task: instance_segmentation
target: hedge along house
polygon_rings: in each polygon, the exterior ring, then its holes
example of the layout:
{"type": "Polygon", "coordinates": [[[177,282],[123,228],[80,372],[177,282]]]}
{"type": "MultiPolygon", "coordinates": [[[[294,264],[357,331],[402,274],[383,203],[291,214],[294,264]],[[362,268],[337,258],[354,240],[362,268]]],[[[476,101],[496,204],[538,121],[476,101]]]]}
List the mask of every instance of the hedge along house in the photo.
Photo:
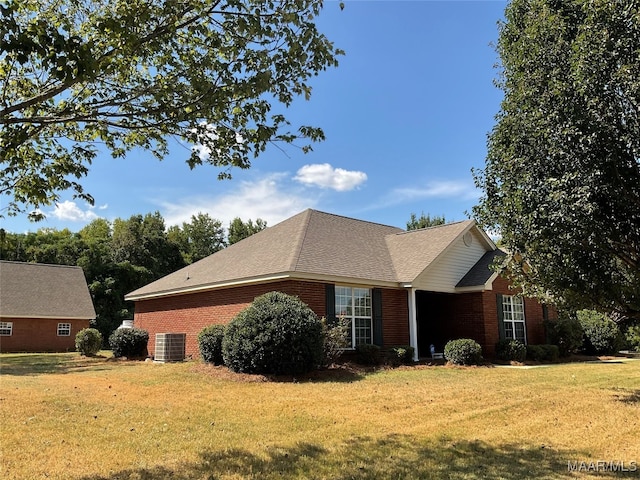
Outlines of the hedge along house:
{"type": "Polygon", "coordinates": [[[150,331],[149,349],[152,354],[155,335],[162,333],[187,333],[186,354],[197,355],[197,334],[205,325],[226,324],[258,295],[275,290],[298,296],[320,316],[330,318],[343,315],[349,322],[351,347],[364,343],[373,343],[385,348],[410,344],[416,349],[415,356],[429,356],[432,343],[440,353],[449,339],[472,338],[482,345],[485,355],[492,356],[499,338],[515,338],[531,343],[544,343],[543,308],[536,300],[516,296],[505,280],[489,268],[495,256],[503,254],[486,234],[471,220],[411,231],[311,210],[306,210],[210,256],[128,294],[125,299],[135,302],[134,326],[150,331]]]}
{"type": "Polygon", "coordinates": [[[96,315],[83,271],[80,267],[6,261],[0,261],[0,352],[61,352],[75,350],[75,336],[82,328],[88,328],[91,320],[95,319],[96,315]]]}

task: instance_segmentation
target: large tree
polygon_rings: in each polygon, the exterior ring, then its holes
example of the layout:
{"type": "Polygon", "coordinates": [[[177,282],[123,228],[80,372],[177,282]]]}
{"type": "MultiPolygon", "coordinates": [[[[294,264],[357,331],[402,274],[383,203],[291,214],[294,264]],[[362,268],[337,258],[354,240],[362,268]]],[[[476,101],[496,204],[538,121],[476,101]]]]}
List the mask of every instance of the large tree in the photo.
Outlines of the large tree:
{"type": "Polygon", "coordinates": [[[416,230],[440,225],[444,225],[446,222],[444,215],[440,216],[436,215],[432,217],[430,214],[426,214],[422,212],[421,216],[417,217],[415,213],[411,213],[409,221],[406,223],[408,231],[412,230],[416,230]]]}
{"type": "Polygon", "coordinates": [[[341,53],[316,27],[314,22],[322,7],[322,0],[9,0],[1,4],[0,63],[0,193],[9,197],[0,214],[16,214],[27,209],[55,203],[62,192],[68,190],[92,204],[93,199],[80,183],[101,145],[117,158],[140,146],[162,159],[168,152],[168,139],[176,138],[193,147],[187,160],[190,168],[206,162],[219,168],[219,177],[226,178],[232,167],[250,168],[250,159],[264,150],[269,142],[291,142],[304,137],[303,151],[310,148],[307,141],[321,140],[324,136],[321,129],[304,125],[292,129],[282,112],[298,95],[308,99],[311,93],[310,78],[326,68],[337,65],[336,57],[341,53]]]}
{"type": "Polygon", "coordinates": [[[230,223],[228,231],[227,242],[229,246],[240,241],[260,231],[264,230],[267,226],[267,222],[260,218],[257,218],[255,224],[250,218],[247,222],[243,222],[240,217],[235,217],[230,223]]]}
{"type": "Polygon", "coordinates": [[[490,135],[485,170],[476,173],[476,183],[485,193],[474,213],[481,224],[499,233],[505,248],[511,252],[509,269],[513,277],[527,292],[541,296],[550,295],[558,302],[572,308],[593,308],[630,317],[640,317],[640,2],[636,0],[514,0],[507,6],[497,45],[502,71],[498,82],[505,94],[495,126],[490,135]]]}

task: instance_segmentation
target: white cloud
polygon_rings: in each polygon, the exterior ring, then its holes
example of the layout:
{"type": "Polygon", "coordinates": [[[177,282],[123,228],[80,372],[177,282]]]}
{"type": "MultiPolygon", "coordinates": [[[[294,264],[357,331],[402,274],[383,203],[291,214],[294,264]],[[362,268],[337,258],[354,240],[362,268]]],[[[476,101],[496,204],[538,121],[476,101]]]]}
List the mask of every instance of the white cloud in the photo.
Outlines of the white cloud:
{"type": "Polygon", "coordinates": [[[398,202],[409,200],[417,200],[425,198],[449,198],[474,199],[479,197],[479,192],[475,186],[467,181],[462,181],[450,180],[448,181],[436,181],[428,182],[422,187],[399,188],[392,190],[391,195],[398,199],[398,202]]]}
{"type": "Polygon", "coordinates": [[[53,211],[47,214],[59,220],[73,221],[75,222],[90,221],[100,217],[93,212],[93,207],[89,207],[84,210],[78,206],[75,202],[67,200],[56,205],[53,211]]]}
{"type": "Polygon", "coordinates": [[[347,191],[355,189],[367,180],[366,173],[358,171],[350,171],[340,168],[334,168],[328,163],[322,164],[311,164],[301,167],[293,179],[306,185],[314,185],[323,188],[329,188],[338,191],[347,191]]]}
{"type": "Polygon", "coordinates": [[[314,208],[317,202],[314,198],[291,191],[284,191],[282,181],[288,176],[285,174],[271,174],[258,181],[245,181],[240,183],[239,187],[219,196],[208,196],[204,195],[189,197],[173,202],[161,201],[162,213],[167,226],[180,225],[184,222],[189,222],[192,216],[200,212],[209,214],[213,218],[220,220],[226,228],[234,217],[239,217],[245,221],[260,218],[264,220],[271,226],[307,208],[314,208]]]}

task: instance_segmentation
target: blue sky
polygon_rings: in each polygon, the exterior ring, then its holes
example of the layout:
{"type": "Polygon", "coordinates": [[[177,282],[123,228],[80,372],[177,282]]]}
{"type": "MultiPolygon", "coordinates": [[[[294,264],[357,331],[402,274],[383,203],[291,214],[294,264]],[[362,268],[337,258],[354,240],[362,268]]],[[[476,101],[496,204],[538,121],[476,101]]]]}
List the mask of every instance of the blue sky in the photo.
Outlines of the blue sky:
{"type": "Polygon", "coordinates": [[[313,79],[311,101],[298,100],[286,113],[294,125],[305,124],[323,127],[327,138],[306,155],[295,147],[271,148],[254,161],[250,171],[233,170],[233,180],[217,181],[218,169],[205,165],[191,171],[184,161],[190,152],[183,146],[173,144],[171,155],[160,163],[147,152],[135,150],[124,159],[113,159],[107,154],[96,159],[82,185],[96,199],[93,207],[64,194],[59,206],[44,208],[47,220],[33,224],[23,216],[0,219],[3,228],[14,233],[41,228],[68,228],[75,232],[95,218],[127,218],[133,214],[160,211],[168,226],[188,221],[197,212],[205,212],[227,224],[235,217],[265,219],[270,226],[309,207],[314,209],[404,228],[411,212],[445,216],[450,221],[465,219],[480,195],[473,183],[471,168],[482,168],[486,154],[486,141],[503,95],[495,86],[497,55],[492,45],[497,39],[497,22],[503,15],[506,1],[345,1],[345,9],[340,11],[338,2],[328,1],[318,22],[321,31],[346,53],[338,66],[313,79]]]}

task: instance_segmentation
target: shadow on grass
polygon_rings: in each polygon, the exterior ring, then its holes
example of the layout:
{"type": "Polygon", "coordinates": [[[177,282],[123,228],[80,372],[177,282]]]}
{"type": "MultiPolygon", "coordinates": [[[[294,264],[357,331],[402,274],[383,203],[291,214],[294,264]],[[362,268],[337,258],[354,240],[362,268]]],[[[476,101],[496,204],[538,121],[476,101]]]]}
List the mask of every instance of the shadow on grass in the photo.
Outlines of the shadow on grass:
{"type": "MultiPolygon", "coordinates": [[[[398,479],[492,479],[519,480],[525,478],[548,479],[576,478],[576,472],[570,471],[569,465],[589,464],[591,460],[576,452],[559,450],[539,445],[504,444],[495,446],[481,441],[426,440],[406,435],[392,435],[381,438],[359,437],[330,449],[310,443],[304,443],[289,447],[271,447],[258,454],[242,449],[202,452],[198,462],[183,464],[171,469],[163,466],[118,471],[105,476],[87,476],[78,480],[170,480],[236,478],[263,479],[288,478],[311,479],[331,478],[336,480],[393,478],[398,479]]],[[[637,472],[598,472],[600,478],[637,478],[637,472]]]]}
{"type": "Polygon", "coordinates": [[[75,372],[87,369],[98,370],[103,370],[108,368],[107,358],[102,356],[90,357],[85,357],[75,353],[16,354],[4,354],[0,355],[0,375],[10,375],[21,376],[38,375],[52,373],[68,373],[75,372]]]}
{"type": "Polygon", "coordinates": [[[623,403],[632,404],[640,404],[640,389],[633,390],[631,389],[616,389],[621,393],[616,393],[615,396],[617,400],[623,403]]]}

